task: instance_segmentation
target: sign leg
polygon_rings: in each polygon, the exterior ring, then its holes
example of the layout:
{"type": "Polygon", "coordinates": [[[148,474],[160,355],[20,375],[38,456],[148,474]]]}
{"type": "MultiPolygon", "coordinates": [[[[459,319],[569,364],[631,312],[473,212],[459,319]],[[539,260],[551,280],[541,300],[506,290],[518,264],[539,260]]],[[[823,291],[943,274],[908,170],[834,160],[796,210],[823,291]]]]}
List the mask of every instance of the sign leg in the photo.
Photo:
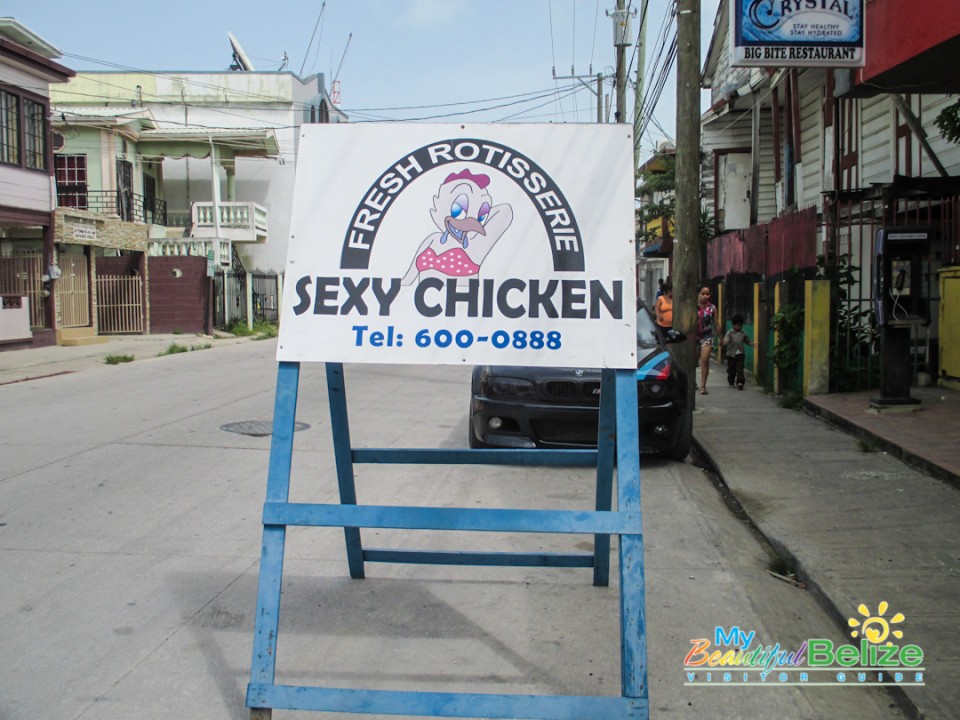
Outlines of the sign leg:
{"type": "MultiPolygon", "coordinates": [[[[622,694],[626,697],[647,698],[647,667],[645,621],[645,599],[642,526],[638,519],[635,533],[620,535],[621,649],[622,694]]],[[[618,510],[639,512],[641,508],[640,497],[640,463],[637,400],[637,385],[634,371],[616,370],[617,406],[618,510]]]]}
{"type": "MultiPolygon", "coordinates": [[[[341,363],[326,363],[326,370],[334,450],[341,504],[357,505],[357,499],[353,465],[343,367],[341,363]]],[[[360,530],[356,527],[344,527],[345,540],[349,571],[352,578],[359,579],[364,577],[363,551],[360,530]]]]}
{"type": "MultiPolygon", "coordinates": [[[[599,511],[610,511],[612,506],[613,469],[616,446],[616,390],[615,375],[613,369],[603,369],[601,376],[601,386],[598,431],[598,446],[595,509],[599,511]]],[[[594,534],[594,586],[607,586],[609,582],[610,548],[610,534],[594,534]]]]}
{"type": "MultiPolygon", "coordinates": [[[[251,673],[251,684],[273,684],[275,675],[286,526],[282,525],[264,525],[261,557],[251,673]]],[[[275,402],[266,498],[267,503],[288,502],[293,440],[299,377],[299,363],[282,362],[279,367],[275,402]]]]}

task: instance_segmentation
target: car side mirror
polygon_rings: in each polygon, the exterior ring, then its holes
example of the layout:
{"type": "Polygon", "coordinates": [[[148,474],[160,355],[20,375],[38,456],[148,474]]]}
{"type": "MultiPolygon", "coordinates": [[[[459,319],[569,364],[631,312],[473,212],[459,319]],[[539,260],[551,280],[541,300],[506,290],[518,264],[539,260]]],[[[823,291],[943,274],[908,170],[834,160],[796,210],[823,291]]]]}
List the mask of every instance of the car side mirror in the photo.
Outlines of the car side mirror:
{"type": "Polygon", "coordinates": [[[666,343],[676,343],[685,341],[687,337],[685,333],[675,330],[671,329],[664,332],[664,339],[666,343]]]}

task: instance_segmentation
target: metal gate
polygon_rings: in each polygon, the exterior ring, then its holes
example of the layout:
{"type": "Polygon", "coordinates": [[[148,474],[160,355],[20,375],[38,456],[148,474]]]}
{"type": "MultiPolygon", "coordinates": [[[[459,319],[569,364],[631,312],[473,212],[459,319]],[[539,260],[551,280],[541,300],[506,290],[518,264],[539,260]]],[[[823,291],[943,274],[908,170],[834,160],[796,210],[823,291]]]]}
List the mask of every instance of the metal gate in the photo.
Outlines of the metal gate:
{"type": "Polygon", "coordinates": [[[261,320],[274,323],[278,322],[279,300],[278,296],[279,284],[277,274],[251,273],[253,308],[254,320],[261,320]]]}
{"type": "MultiPolygon", "coordinates": [[[[832,337],[831,392],[854,391],[879,387],[880,377],[879,330],[872,325],[872,264],[877,230],[883,227],[927,226],[933,229],[935,240],[931,245],[928,259],[924,262],[922,296],[929,300],[931,317],[936,318],[939,300],[938,269],[959,260],[957,247],[960,236],[960,195],[921,195],[901,198],[889,190],[868,189],[837,194],[832,207],[832,230],[835,241],[829,257],[830,270],[827,276],[835,283],[832,337]]],[[[925,371],[936,374],[938,349],[935,323],[929,326],[911,325],[910,357],[914,373],[925,371]]]]}
{"type": "Polygon", "coordinates": [[[247,314],[246,295],[246,273],[242,271],[227,271],[225,272],[217,272],[214,277],[214,324],[218,329],[227,330],[231,326],[239,322],[245,323],[247,314]]]}
{"type": "Polygon", "coordinates": [[[57,302],[58,328],[90,327],[88,264],[86,255],[60,254],[58,261],[61,273],[59,280],[55,283],[57,302]]]}
{"type": "Polygon", "coordinates": [[[98,334],[129,334],[142,333],[144,329],[143,294],[143,285],[141,276],[98,276],[96,280],[98,334]]]}
{"type": "Polygon", "coordinates": [[[0,256],[0,294],[8,294],[26,296],[29,300],[30,324],[33,328],[44,328],[44,307],[41,294],[42,290],[42,250],[34,251],[20,251],[8,256],[0,256]]]}

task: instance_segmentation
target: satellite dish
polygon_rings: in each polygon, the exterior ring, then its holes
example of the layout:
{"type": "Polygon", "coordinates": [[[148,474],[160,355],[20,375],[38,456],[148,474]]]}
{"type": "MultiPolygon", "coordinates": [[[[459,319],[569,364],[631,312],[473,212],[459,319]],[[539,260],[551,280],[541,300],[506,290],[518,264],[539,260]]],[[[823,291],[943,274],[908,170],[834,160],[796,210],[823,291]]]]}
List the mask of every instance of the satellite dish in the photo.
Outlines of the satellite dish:
{"type": "Polygon", "coordinates": [[[232,49],[234,62],[230,69],[242,71],[254,71],[255,69],[249,59],[239,42],[228,30],[228,36],[232,49]]]}
{"type": "Polygon", "coordinates": [[[65,138],[63,134],[57,131],[53,131],[53,149],[57,151],[61,150],[65,144],[65,138]]]}

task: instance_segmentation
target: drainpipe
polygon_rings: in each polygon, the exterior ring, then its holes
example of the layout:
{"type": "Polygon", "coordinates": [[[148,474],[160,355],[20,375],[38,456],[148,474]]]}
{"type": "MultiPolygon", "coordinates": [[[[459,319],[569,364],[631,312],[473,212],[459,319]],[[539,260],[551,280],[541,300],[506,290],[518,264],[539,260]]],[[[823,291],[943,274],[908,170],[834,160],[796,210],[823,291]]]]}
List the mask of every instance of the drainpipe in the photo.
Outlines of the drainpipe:
{"type": "Polygon", "coordinates": [[[220,206],[220,187],[216,148],[210,136],[212,179],[212,206],[213,218],[216,240],[214,244],[214,258],[215,264],[219,267],[221,260],[220,235],[221,231],[219,210],[220,206]]]}
{"type": "MultiPolygon", "coordinates": [[[[220,198],[220,187],[216,148],[211,137],[209,137],[211,152],[212,182],[212,210],[215,234],[214,243],[214,258],[215,272],[220,269],[222,260],[221,253],[220,198]]],[[[224,316],[224,325],[229,326],[229,309],[227,286],[227,275],[224,271],[223,294],[224,316]]]]}

